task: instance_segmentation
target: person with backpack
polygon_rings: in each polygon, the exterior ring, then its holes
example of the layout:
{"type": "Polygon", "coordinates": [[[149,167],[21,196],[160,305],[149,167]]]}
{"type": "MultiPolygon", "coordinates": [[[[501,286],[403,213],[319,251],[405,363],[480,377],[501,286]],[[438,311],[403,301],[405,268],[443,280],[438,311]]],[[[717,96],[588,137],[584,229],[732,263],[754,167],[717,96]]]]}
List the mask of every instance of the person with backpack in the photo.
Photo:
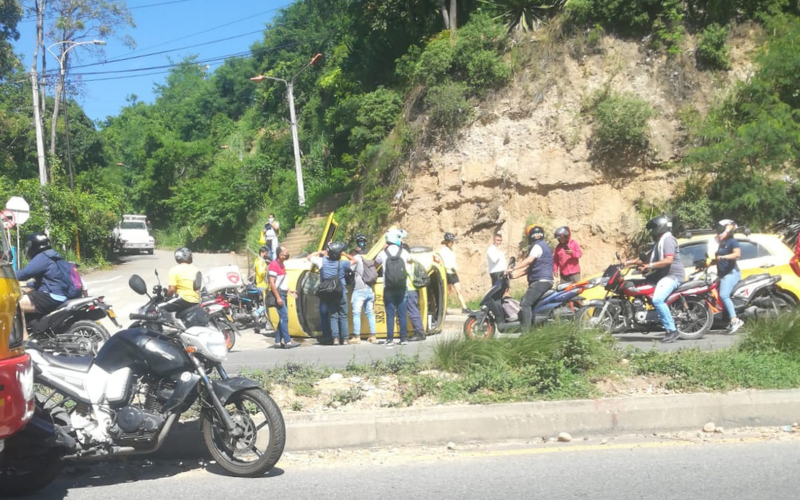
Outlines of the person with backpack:
{"type": "Polygon", "coordinates": [[[375,296],[372,287],[376,282],[378,277],[374,261],[366,259],[360,254],[366,246],[366,238],[359,234],[356,238],[356,244],[352,264],[355,276],[351,301],[353,324],[353,343],[360,343],[362,309],[365,312],[369,327],[369,343],[376,343],[376,323],[374,311],[375,296]]]}
{"type": "Polygon", "coordinates": [[[407,278],[407,307],[408,317],[411,323],[413,330],[413,335],[407,340],[412,341],[424,341],[426,338],[419,303],[419,289],[423,289],[428,283],[428,277],[427,272],[422,264],[416,261],[407,244],[403,243],[401,246],[402,250],[409,252],[410,259],[406,266],[407,278]]]}
{"type": "Polygon", "coordinates": [[[68,300],[69,276],[59,265],[59,261],[69,264],[61,255],[52,249],[49,237],[44,232],[38,232],[27,236],[24,248],[29,261],[28,265],[17,272],[17,278],[21,281],[30,280],[24,288],[24,294],[19,302],[20,309],[26,314],[33,314],[44,315],[52,312],[68,300]]]}
{"type": "Polygon", "coordinates": [[[320,283],[317,294],[320,299],[320,315],[323,331],[323,343],[329,342],[333,345],[347,345],[349,341],[347,310],[347,295],[345,277],[345,272],[350,269],[352,258],[344,252],[346,244],[339,242],[329,242],[326,250],[312,253],[307,257],[320,271],[320,283]],[[348,260],[342,261],[343,256],[348,260]]]}
{"type": "Polygon", "coordinates": [[[408,330],[407,319],[407,265],[411,257],[409,252],[401,248],[401,240],[405,235],[405,231],[397,229],[391,229],[385,235],[386,244],[384,248],[375,259],[376,263],[383,266],[384,290],[384,303],[386,312],[387,336],[385,345],[388,350],[394,347],[394,325],[396,316],[399,323],[400,335],[399,345],[407,345],[407,334],[408,330]]]}

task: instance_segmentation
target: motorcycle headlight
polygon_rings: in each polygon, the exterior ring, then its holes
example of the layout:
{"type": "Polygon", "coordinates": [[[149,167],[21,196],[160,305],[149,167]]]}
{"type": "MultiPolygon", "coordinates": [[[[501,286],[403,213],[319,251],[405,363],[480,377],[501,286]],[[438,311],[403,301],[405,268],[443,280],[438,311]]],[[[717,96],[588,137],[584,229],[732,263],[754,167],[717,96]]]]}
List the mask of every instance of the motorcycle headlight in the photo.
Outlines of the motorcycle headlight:
{"type": "Polygon", "coordinates": [[[211,331],[207,333],[206,340],[206,346],[210,355],[217,361],[224,361],[227,357],[227,347],[224,335],[222,332],[216,331],[211,331]]]}

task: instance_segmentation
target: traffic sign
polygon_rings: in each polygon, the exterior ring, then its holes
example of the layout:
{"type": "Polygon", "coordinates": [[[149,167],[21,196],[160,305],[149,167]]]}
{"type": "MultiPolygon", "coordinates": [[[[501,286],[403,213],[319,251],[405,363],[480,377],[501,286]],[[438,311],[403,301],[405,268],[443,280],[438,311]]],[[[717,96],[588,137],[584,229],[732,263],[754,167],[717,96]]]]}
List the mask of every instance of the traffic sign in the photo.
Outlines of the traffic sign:
{"type": "Polygon", "coordinates": [[[5,208],[13,212],[14,214],[16,225],[22,225],[30,218],[30,205],[21,197],[15,196],[10,198],[6,204],[5,208]]]}
{"type": "Polygon", "coordinates": [[[10,210],[3,210],[0,214],[0,220],[2,223],[3,229],[9,229],[14,227],[15,223],[15,217],[14,213],[10,210]]]}

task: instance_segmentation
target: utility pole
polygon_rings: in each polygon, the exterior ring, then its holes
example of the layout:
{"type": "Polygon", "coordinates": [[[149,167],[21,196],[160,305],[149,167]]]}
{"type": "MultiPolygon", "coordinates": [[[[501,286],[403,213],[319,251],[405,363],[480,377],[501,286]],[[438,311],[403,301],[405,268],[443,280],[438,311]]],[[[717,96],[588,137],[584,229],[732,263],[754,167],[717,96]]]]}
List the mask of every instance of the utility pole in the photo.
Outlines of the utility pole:
{"type": "Polygon", "coordinates": [[[39,107],[40,101],[38,83],[38,77],[35,66],[36,62],[34,58],[34,64],[31,69],[32,95],[33,101],[37,151],[40,185],[43,186],[47,184],[47,175],[45,159],[43,133],[40,109],[39,107]]]}
{"type": "Polygon", "coordinates": [[[319,62],[322,58],[322,54],[316,54],[307,65],[306,65],[287,81],[283,79],[261,75],[250,78],[251,81],[260,82],[268,79],[284,83],[287,88],[287,95],[290,111],[290,121],[293,143],[294,157],[298,191],[298,200],[301,207],[305,207],[305,197],[298,135],[296,114],[293,93],[293,86],[295,78],[309,67],[319,62]]]}

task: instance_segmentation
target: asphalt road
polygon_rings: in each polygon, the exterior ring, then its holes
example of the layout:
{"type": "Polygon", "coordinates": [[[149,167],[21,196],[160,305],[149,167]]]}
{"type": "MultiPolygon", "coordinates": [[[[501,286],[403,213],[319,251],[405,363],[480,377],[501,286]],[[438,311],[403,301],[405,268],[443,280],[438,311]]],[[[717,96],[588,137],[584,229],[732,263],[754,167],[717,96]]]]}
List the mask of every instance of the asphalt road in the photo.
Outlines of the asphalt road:
{"type": "Polygon", "coordinates": [[[774,498],[796,498],[800,477],[795,472],[800,464],[800,444],[797,440],[741,442],[734,438],[722,444],[694,443],[653,439],[632,443],[612,441],[604,445],[596,439],[563,445],[559,443],[497,447],[488,446],[462,451],[420,450],[416,453],[403,454],[403,450],[357,450],[342,458],[335,456],[319,460],[284,460],[267,477],[252,479],[233,478],[226,475],[213,463],[204,468],[195,461],[154,463],[137,462],[101,464],[68,472],[35,498],[82,500],[116,500],[150,498],[194,499],[225,498],[274,498],[344,500],[371,499],[398,500],[432,498],[445,500],[523,498],[614,500],[670,499],[739,500],[774,498]]]}
{"type": "MultiPolygon", "coordinates": [[[[271,335],[254,334],[252,330],[243,330],[225,365],[230,372],[234,373],[246,368],[260,369],[272,367],[288,362],[313,363],[335,367],[344,367],[350,362],[366,363],[399,355],[413,356],[419,354],[422,359],[429,359],[437,342],[460,335],[462,325],[466,317],[460,314],[447,314],[444,333],[432,336],[427,341],[411,343],[407,346],[387,349],[382,345],[374,345],[363,341],[359,345],[337,346],[320,346],[313,340],[306,340],[301,347],[291,350],[273,349],[274,340],[271,335]]],[[[166,285],[167,273],[174,260],[171,252],[156,250],[154,255],[133,255],[121,257],[121,263],[110,270],[85,273],[84,280],[91,295],[105,295],[106,301],[112,304],[123,325],[129,324],[128,315],[147,301],[139,296],[128,287],[128,280],[132,274],[139,274],[151,288],[157,281],[153,270],[158,270],[162,284],[166,285]]],[[[664,334],[625,334],[617,337],[622,347],[633,346],[642,349],[657,349],[661,351],[669,351],[682,348],[717,349],[733,345],[737,336],[730,336],[722,332],[711,332],[702,339],[694,341],[681,341],[671,344],[662,344],[658,341],[664,334]]],[[[194,263],[202,271],[214,267],[232,264],[246,265],[231,254],[204,254],[194,253],[194,263]]],[[[111,334],[117,330],[109,321],[103,320],[111,334]]]]}

